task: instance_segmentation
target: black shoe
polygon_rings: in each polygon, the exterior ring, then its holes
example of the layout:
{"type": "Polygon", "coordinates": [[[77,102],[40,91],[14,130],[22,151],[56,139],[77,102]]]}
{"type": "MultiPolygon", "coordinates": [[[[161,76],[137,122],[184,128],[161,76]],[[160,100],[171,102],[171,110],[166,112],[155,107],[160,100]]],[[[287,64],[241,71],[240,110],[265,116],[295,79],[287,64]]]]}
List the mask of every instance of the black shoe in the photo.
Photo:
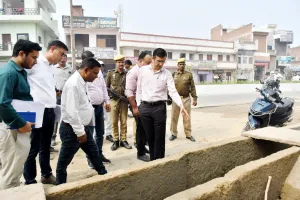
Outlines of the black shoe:
{"type": "Polygon", "coordinates": [[[47,178],[46,178],[42,176],[41,178],[41,182],[44,184],[49,184],[56,185],[56,179],[52,174],[47,178]]]}
{"type": "Polygon", "coordinates": [[[145,162],[150,162],[150,160],[149,156],[145,155],[141,156],[137,156],[137,159],[145,162]]]}
{"type": "Polygon", "coordinates": [[[28,182],[25,181],[25,185],[37,184],[37,181],[35,180],[28,182]]]}
{"type": "Polygon", "coordinates": [[[50,147],[50,153],[58,153],[59,151],[53,147],[50,147]]]}
{"type": "Polygon", "coordinates": [[[145,153],[150,154],[150,152],[146,146],[145,147],[145,153]]]}
{"type": "Polygon", "coordinates": [[[192,141],[193,142],[197,141],[192,137],[194,136],[189,136],[191,137],[185,137],[188,139],[192,141]]]}
{"type": "Polygon", "coordinates": [[[99,175],[103,175],[107,174],[107,170],[105,169],[104,169],[99,172],[98,173],[99,175]]]}
{"type": "Polygon", "coordinates": [[[87,160],[88,164],[88,168],[93,169],[95,169],[94,166],[88,158],[87,160]]]}
{"type": "Polygon", "coordinates": [[[120,145],[121,147],[125,147],[127,149],[132,149],[132,146],[127,143],[129,142],[125,141],[121,141],[120,145]]]}
{"type": "Polygon", "coordinates": [[[119,147],[119,141],[115,141],[111,147],[111,150],[114,151],[118,149],[119,147]]]}
{"type": "Polygon", "coordinates": [[[178,138],[172,134],[169,139],[171,141],[173,141],[178,138]]]}
{"type": "Polygon", "coordinates": [[[106,135],[106,140],[110,141],[110,142],[114,143],[114,141],[112,135],[108,135],[107,137],[106,135]]]}
{"type": "Polygon", "coordinates": [[[102,156],[102,162],[105,163],[110,163],[112,162],[103,155],[102,156]]]}

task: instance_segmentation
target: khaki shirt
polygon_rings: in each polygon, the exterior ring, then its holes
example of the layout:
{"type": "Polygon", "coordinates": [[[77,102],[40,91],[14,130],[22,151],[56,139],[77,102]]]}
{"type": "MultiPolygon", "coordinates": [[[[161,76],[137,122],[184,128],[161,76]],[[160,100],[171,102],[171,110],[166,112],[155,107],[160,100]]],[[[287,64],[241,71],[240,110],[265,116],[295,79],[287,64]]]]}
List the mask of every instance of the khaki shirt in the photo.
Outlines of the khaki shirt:
{"type": "Polygon", "coordinates": [[[125,91],[126,77],[126,73],[124,69],[124,71],[120,73],[118,70],[114,69],[115,70],[108,71],[106,79],[106,83],[107,87],[108,87],[113,90],[117,93],[122,96],[125,96],[125,91]]]}
{"type": "Polygon", "coordinates": [[[177,71],[173,73],[174,83],[175,81],[175,86],[180,96],[184,97],[184,98],[189,96],[191,93],[191,95],[195,100],[197,99],[196,90],[194,82],[192,73],[184,71],[183,73],[178,71],[177,71]]]}

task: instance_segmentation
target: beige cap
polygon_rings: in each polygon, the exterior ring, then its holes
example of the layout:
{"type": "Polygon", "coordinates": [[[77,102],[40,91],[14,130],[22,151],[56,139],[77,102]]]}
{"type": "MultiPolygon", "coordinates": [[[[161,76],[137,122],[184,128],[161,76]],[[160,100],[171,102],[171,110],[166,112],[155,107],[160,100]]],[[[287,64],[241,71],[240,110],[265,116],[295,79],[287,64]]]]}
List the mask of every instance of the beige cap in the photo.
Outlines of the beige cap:
{"type": "Polygon", "coordinates": [[[185,63],[185,58],[181,58],[177,60],[177,64],[180,63],[185,63]]]}
{"type": "Polygon", "coordinates": [[[125,58],[126,57],[122,55],[118,55],[114,57],[114,59],[115,61],[124,60],[125,58]]]}

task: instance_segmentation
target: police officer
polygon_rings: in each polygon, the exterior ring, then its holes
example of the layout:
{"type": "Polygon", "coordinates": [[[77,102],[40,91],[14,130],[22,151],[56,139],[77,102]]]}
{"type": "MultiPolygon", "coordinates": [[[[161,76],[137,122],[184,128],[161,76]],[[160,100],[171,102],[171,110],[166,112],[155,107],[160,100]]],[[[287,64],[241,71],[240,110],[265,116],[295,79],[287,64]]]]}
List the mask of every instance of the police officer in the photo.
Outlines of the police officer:
{"type": "MultiPolygon", "coordinates": [[[[110,93],[111,101],[111,112],[112,130],[113,134],[114,142],[111,148],[112,152],[113,151],[117,150],[119,146],[124,147],[127,149],[132,149],[132,146],[129,145],[127,141],[127,121],[128,107],[128,103],[116,96],[110,93]],[[120,137],[119,132],[118,122],[120,118],[120,137]]],[[[120,96],[126,98],[125,94],[126,72],[124,68],[124,63],[125,57],[120,55],[114,58],[116,65],[115,69],[108,72],[106,79],[106,83],[108,88],[112,90],[120,96]]]]}
{"type": "MultiPolygon", "coordinates": [[[[191,108],[191,101],[190,94],[193,98],[193,105],[196,106],[197,104],[197,99],[195,86],[192,73],[185,71],[185,58],[181,58],[177,60],[178,71],[177,69],[177,71],[173,73],[173,76],[176,88],[178,92],[181,97],[184,107],[187,111],[190,116],[191,108]]],[[[174,103],[172,105],[172,116],[170,129],[172,134],[169,138],[171,142],[177,138],[178,130],[177,131],[178,120],[180,112],[180,108],[174,103]]],[[[185,133],[187,139],[192,140],[190,141],[195,142],[195,140],[191,134],[191,118],[187,119],[183,118],[184,129],[185,133]]]]}

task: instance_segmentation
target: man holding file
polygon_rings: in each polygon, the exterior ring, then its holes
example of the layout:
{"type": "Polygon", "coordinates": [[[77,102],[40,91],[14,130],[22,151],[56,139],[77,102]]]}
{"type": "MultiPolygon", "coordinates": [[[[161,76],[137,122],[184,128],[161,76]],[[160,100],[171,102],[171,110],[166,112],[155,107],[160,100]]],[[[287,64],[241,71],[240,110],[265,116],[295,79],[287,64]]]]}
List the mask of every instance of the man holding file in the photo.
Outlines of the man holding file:
{"type": "Polygon", "coordinates": [[[30,69],[37,63],[37,59],[42,48],[36,43],[26,40],[19,40],[14,46],[12,58],[7,65],[0,69],[0,162],[3,166],[0,170],[0,190],[19,186],[23,170],[23,166],[29,153],[30,147],[30,134],[32,127],[34,124],[23,119],[11,104],[14,99],[25,101],[34,101],[30,93],[30,88],[27,79],[27,72],[23,69],[30,69]]]}

